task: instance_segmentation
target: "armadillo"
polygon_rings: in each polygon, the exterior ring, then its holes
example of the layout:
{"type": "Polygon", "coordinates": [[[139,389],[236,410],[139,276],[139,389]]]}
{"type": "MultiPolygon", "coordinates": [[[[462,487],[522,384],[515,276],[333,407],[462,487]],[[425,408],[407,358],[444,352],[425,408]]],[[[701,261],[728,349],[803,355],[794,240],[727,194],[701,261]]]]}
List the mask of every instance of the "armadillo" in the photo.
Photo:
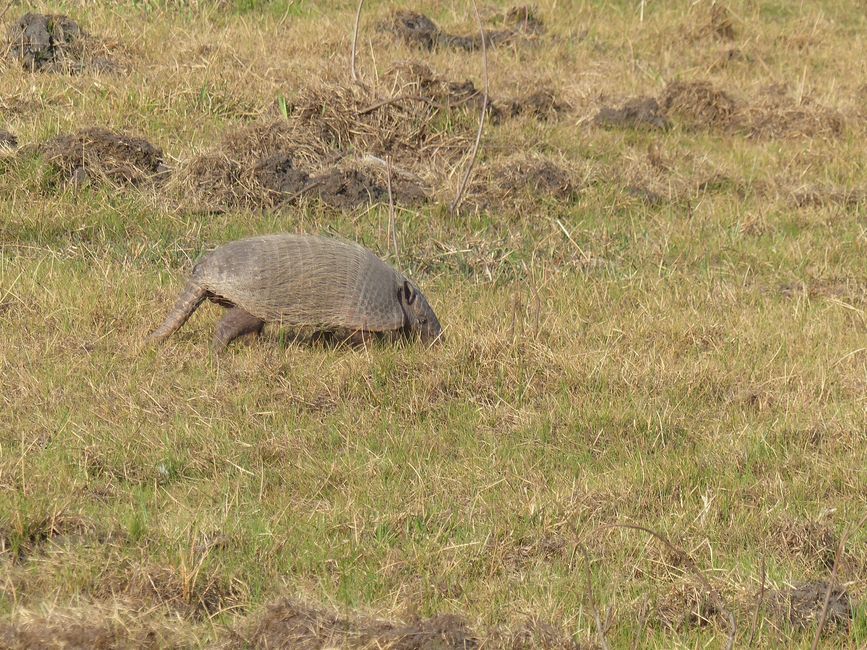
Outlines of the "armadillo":
{"type": "Polygon", "coordinates": [[[221,349],[240,336],[261,333],[266,322],[339,334],[355,342],[376,334],[392,334],[394,338],[419,338],[426,343],[441,340],[441,326],[427,299],[412,281],[363,246],[338,239],[303,234],[275,234],[237,240],[218,247],[196,264],[185,289],[161,326],[150,335],[151,340],[162,341],[178,330],[206,298],[229,309],[217,328],[213,341],[214,348],[221,349]]]}

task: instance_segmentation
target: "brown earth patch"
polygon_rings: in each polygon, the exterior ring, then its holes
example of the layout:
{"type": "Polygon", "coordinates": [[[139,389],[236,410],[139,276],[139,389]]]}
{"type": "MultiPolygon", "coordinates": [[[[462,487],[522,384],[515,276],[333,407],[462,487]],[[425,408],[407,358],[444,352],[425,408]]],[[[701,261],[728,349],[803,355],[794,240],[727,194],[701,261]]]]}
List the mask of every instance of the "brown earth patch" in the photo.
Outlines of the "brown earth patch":
{"type": "Polygon", "coordinates": [[[76,73],[88,68],[100,71],[110,71],[116,68],[110,57],[110,48],[104,43],[87,33],[73,20],[67,16],[58,14],[49,14],[27,13],[12,25],[7,34],[7,45],[8,55],[13,59],[19,61],[24,69],[33,72],[46,72],[76,73]]]}
{"type": "Polygon", "coordinates": [[[39,147],[39,151],[47,162],[77,184],[92,180],[104,181],[116,185],[137,185],[150,181],[161,180],[168,171],[163,162],[163,152],[144,139],[114,132],[98,127],[90,127],[69,135],[62,135],[48,141],[39,147]]]}
{"type": "Polygon", "coordinates": [[[541,87],[523,96],[512,99],[508,105],[508,112],[511,117],[515,117],[519,115],[528,115],[542,121],[554,120],[559,116],[572,110],[571,106],[560,98],[553,89],[546,87],[541,87]]]}
{"type": "Polygon", "coordinates": [[[324,648],[345,648],[395,650],[468,650],[480,647],[480,642],[461,617],[442,615],[408,624],[400,624],[358,617],[351,618],[343,617],[290,600],[284,600],[269,606],[259,618],[248,634],[242,634],[236,647],[247,647],[274,650],[320,650],[324,648]]]}
{"type": "Polygon", "coordinates": [[[311,183],[315,184],[315,194],[326,204],[337,209],[348,210],[369,204],[388,203],[390,199],[399,204],[410,206],[423,204],[428,198],[422,187],[411,180],[395,175],[391,177],[391,198],[389,198],[388,179],[384,182],[363,169],[350,167],[342,169],[336,168],[328,171],[311,179],[311,183]]]}
{"type": "Polygon", "coordinates": [[[660,103],[667,114],[677,117],[679,121],[689,128],[726,128],[734,122],[738,107],[734,99],[727,93],[704,81],[694,81],[688,82],[676,81],[668,84],[661,95],[660,103]]]}
{"type": "Polygon", "coordinates": [[[610,128],[627,128],[667,130],[671,125],[670,121],[660,107],[656,99],[649,97],[636,97],[626,101],[620,108],[615,108],[606,106],[600,109],[594,119],[594,124],[601,127],[610,128]]]}
{"type": "Polygon", "coordinates": [[[433,21],[425,15],[409,10],[397,10],[377,25],[378,31],[390,34],[410,46],[429,50],[440,47],[469,51],[473,51],[481,48],[483,36],[486,47],[493,47],[545,33],[544,23],[530,7],[523,6],[510,9],[499,19],[502,24],[501,29],[487,29],[480,33],[474,32],[464,35],[454,34],[444,31],[433,21]]]}
{"type": "MultiPolygon", "coordinates": [[[[793,588],[771,592],[766,595],[766,609],[772,620],[801,629],[815,625],[821,614],[828,585],[826,581],[813,581],[793,588]]],[[[831,590],[826,617],[825,629],[826,633],[832,632],[835,627],[847,627],[854,616],[855,608],[846,589],[834,585],[831,590]]]]}

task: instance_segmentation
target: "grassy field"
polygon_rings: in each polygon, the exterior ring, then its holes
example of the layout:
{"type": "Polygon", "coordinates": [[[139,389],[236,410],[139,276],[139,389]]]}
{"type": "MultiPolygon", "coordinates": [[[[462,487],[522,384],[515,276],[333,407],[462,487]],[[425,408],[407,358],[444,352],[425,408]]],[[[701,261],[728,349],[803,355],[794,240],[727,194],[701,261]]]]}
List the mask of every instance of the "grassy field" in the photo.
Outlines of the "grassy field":
{"type": "MultiPolygon", "coordinates": [[[[20,147],[0,155],[0,648],[63,647],[455,648],[724,647],[735,623],[735,647],[811,647],[828,582],[834,583],[821,640],[828,647],[867,647],[867,305],[867,18],[859,1],[733,0],[727,4],[540,0],[535,10],[546,29],[523,29],[488,52],[490,95],[497,107],[485,127],[477,167],[460,212],[450,210],[478,121],[479,97],[447,81],[482,85],[482,54],[449,46],[418,49],[378,27],[397,6],[422,12],[451,34],[473,35],[474,15],[469,2],[367,2],[361,21],[357,66],[363,85],[351,83],[349,60],[355,2],[243,1],[142,2],[18,2],[4,15],[4,34],[25,11],[66,13],[88,33],[86,44],[54,69],[33,73],[8,56],[0,65],[0,127],[16,135],[20,147]],[[216,356],[208,347],[220,309],[209,304],[159,350],[143,344],[182,289],[194,259],[212,247],[240,236],[280,231],[332,233],[364,243],[417,280],[445,326],[445,346],[381,345],[359,350],[302,345],[278,330],[216,356]],[[369,184],[387,172],[425,187],[428,201],[396,203],[392,244],[389,203],[380,193],[353,206],[263,189],[258,161],[287,150],[309,175],[370,163],[369,184]],[[95,125],[145,139],[163,151],[160,178],[91,158],[74,163],[81,141],[44,143],[95,125]],[[599,122],[597,114],[637,96],[659,99],[649,124],[599,122]],[[414,96],[445,87],[447,107],[414,96]],[[420,81],[407,71],[406,61],[427,65],[420,81]]],[[[485,25],[509,30],[505,2],[481,5],[485,25]]]]}

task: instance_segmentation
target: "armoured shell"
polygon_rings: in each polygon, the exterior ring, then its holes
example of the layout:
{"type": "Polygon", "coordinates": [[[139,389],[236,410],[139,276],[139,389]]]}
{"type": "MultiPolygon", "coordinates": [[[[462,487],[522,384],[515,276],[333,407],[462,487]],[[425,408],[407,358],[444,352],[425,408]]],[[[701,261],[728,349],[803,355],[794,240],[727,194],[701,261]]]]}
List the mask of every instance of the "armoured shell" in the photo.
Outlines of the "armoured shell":
{"type": "Polygon", "coordinates": [[[206,297],[226,307],[240,308],[256,319],[296,327],[302,327],[325,331],[418,333],[425,341],[436,340],[441,334],[440,324],[424,295],[404,275],[358,244],[325,237],[293,234],[276,234],[249,238],[228,243],[214,250],[195,266],[186,289],[163,325],[151,337],[161,341],[179,328],[206,297]]]}

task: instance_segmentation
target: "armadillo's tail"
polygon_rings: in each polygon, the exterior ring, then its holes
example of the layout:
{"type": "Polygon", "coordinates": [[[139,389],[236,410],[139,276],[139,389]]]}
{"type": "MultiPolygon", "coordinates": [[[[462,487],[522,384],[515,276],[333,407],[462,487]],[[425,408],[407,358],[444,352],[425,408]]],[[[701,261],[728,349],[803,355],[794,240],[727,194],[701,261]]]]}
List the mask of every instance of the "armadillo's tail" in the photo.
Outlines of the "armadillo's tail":
{"type": "Polygon", "coordinates": [[[207,297],[208,291],[194,280],[191,280],[160,327],[148,337],[149,341],[158,343],[163,341],[180,328],[207,297]]]}

